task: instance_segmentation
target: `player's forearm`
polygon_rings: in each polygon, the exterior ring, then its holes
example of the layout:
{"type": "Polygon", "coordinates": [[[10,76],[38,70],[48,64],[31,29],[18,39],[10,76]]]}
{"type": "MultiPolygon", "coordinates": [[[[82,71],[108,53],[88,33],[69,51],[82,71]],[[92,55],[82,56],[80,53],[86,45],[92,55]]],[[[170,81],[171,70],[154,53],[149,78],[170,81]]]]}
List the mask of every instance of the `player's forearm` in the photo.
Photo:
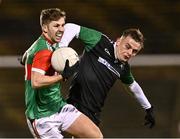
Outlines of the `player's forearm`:
{"type": "Polygon", "coordinates": [[[144,109],[147,109],[151,107],[151,105],[145,95],[142,89],[136,81],[135,80],[132,84],[128,85],[127,89],[128,87],[128,89],[134,96],[140,104],[144,109]]]}
{"type": "Polygon", "coordinates": [[[68,46],[70,42],[71,42],[74,37],[78,37],[79,35],[80,30],[80,26],[72,23],[68,23],[65,25],[65,29],[61,40],[59,43],[59,47],[64,46],[68,46]]]}
{"type": "Polygon", "coordinates": [[[31,77],[32,77],[31,81],[32,80],[31,84],[32,82],[32,87],[35,88],[39,88],[51,85],[58,82],[64,78],[60,75],[49,76],[43,75],[39,73],[33,73],[31,77]]]}

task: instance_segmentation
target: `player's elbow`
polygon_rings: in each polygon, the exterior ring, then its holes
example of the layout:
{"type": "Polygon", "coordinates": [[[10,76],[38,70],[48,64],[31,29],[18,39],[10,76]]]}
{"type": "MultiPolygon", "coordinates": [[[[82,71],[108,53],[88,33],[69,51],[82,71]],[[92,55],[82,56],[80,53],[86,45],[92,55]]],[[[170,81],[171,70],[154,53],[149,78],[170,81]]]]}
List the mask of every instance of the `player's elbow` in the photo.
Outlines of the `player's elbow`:
{"type": "Polygon", "coordinates": [[[42,87],[42,85],[43,75],[37,72],[32,72],[31,77],[31,85],[33,89],[36,89],[42,87]]]}
{"type": "Polygon", "coordinates": [[[35,89],[40,88],[40,85],[38,81],[36,80],[32,80],[34,81],[31,81],[32,88],[35,89]]]}

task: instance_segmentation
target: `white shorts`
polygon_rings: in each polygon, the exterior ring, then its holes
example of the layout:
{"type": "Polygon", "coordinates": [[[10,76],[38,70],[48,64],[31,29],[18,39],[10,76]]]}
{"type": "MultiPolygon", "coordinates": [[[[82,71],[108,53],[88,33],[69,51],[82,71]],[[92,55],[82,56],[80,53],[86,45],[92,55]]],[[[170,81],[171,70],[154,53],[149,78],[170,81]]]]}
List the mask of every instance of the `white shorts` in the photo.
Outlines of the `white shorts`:
{"type": "Polygon", "coordinates": [[[64,131],[70,127],[71,125],[82,113],[76,109],[73,105],[69,104],[66,104],[61,110],[58,114],[58,112],[48,117],[44,117],[39,119],[36,119],[32,122],[29,121],[29,119],[27,119],[28,126],[31,132],[35,138],[63,138],[61,131],[64,131]]]}

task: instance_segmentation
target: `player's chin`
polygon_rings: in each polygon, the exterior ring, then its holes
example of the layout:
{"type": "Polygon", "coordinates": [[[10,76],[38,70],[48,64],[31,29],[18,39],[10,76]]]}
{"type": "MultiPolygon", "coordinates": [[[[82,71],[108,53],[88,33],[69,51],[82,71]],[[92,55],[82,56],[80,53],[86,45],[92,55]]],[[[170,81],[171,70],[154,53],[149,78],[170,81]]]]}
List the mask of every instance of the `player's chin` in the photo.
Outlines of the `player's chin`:
{"type": "Polygon", "coordinates": [[[128,62],[129,59],[123,58],[120,60],[123,62],[128,62]]]}
{"type": "Polygon", "coordinates": [[[54,40],[56,44],[57,43],[58,43],[62,40],[60,39],[56,39],[54,40]]]}
{"type": "Polygon", "coordinates": [[[123,59],[124,63],[125,62],[129,61],[130,57],[124,56],[123,59]]]}

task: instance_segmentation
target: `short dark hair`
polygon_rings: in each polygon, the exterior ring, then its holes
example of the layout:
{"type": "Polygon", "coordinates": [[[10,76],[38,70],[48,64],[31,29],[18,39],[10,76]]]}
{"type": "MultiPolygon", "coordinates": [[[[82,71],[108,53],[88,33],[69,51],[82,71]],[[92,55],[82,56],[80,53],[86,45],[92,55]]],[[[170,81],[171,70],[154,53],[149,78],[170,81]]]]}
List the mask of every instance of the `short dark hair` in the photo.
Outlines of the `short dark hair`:
{"type": "Polygon", "coordinates": [[[40,18],[40,24],[41,26],[45,24],[47,25],[48,24],[52,21],[56,21],[60,19],[62,17],[66,18],[66,13],[60,9],[58,8],[51,8],[49,9],[45,9],[41,11],[40,18]]]}
{"type": "Polygon", "coordinates": [[[135,28],[132,28],[124,30],[122,36],[126,37],[129,36],[133,38],[131,39],[134,39],[137,43],[138,41],[143,48],[144,46],[144,37],[140,30],[135,28]]]}

